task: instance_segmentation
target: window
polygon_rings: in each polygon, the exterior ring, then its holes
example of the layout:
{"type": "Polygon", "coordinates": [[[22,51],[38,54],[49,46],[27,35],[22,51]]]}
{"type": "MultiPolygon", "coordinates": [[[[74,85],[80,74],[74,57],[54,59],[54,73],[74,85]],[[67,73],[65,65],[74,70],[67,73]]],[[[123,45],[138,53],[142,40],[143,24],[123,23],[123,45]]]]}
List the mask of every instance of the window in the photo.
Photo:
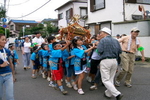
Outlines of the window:
{"type": "Polygon", "coordinates": [[[91,12],[93,12],[97,10],[104,9],[105,7],[105,0],[90,0],[90,8],[91,12]]]}
{"type": "Polygon", "coordinates": [[[82,17],[86,15],[87,15],[87,8],[82,8],[81,6],[80,11],[80,16],[82,17]]]}
{"type": "Polygon", "coordinates": [[[141,3],[146,4],[150,4],[150,0],[126,0],[127,3],[141,3]]]}
{"type": "Polygon", "coordinates": [[[14,25],[10,25],[10,30],[14,30],[14,25]]]}
{"type": "Polygon", "coordinates": [[[73,9],[71,7],[70,9],[66,11],[66,19],[70,19],[73,15],[73,9]]]}
{"type": "Polygon", "coordinates": [[[63,13],[59,14],[58,15],[58,20],[64,19],[63,18],[63,13]]]}

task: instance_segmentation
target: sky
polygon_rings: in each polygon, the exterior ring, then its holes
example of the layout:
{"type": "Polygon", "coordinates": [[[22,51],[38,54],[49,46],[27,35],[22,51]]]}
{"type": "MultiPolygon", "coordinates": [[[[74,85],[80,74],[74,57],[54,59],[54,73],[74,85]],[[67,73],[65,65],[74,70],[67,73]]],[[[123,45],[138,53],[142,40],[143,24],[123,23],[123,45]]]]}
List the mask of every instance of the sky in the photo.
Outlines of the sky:
{"type": "MultiPolygon", "coordinates": [[[[6,7],[7,11],[6,15],[8,16],[7,18],[8,20],[12,19],[23,20],[33,20],[40,21],[46,18],[57,18],[57,11],[54,10],[68,1],[70,0],[7,0],[6,1],[6,7]],[[20,17],[24,16],[32,12],[46,3],[47,2],[48,2],[46,5],[41,8],[35,12],[25,17],[21,18],[20,17]],[[47,1],[49,1],[51,2],[49,2],[47,1]]],[[[5,0],[0,0],[0,5],[4,5],[4,2],[5,0]]]]}

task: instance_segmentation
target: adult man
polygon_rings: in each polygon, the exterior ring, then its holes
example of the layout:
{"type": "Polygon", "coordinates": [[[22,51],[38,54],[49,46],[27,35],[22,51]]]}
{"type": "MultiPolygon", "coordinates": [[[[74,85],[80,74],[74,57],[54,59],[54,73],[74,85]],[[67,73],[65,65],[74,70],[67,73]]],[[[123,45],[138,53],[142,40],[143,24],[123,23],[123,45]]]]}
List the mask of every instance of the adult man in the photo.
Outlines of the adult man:
{"type": "MultiPolygon", "coordinates": [[[[131,29],[131,35],[127,36],[125,36],[119,39],[118,41],[122,43],[122,51],[123,51],[121,55],[121,59],[122,67],[121,71],[117,77],[116,80],[116,84],[114,85],[119,86],[120,86],[120,82],[126,74],[125,81],[125,86],[130,87],[128,88],[132,87],[131,82],[131,77],[133,72],[135,59],[135,53],[137,49],[137,48],[141,47],[140,44],[139,38],[138,40],[137,37],[139,33],[140,32],[138,28],[135,27],[131,29]]],[[[143,62],[145,60],[144,55],[144,51],[141,51],[142,59],[143,62]]]]}
{"type": "Polygon", "coordinates": [[[120,40],[120,35],[118,33],[116,36],[117,41],[119,38],[120,40]]]}
{"type": "Polygon", "coordinates": [[[35,34],[34,32],[35,36],[32,40],[32,43],[38,43],[38,46],[41,46],[42,43],[45,43],[44,39],[42,37],[40,32],[35,32],[35,34]]]}
{"type": "Polygon", "coordinates": [[[98,45],[97,49],[100,55],[101,59],[100,66],[100,70],[102,81],[105,86],[107,89],[104,94],[106,97],[110,97],[112,96],[116,97],[116,100],[122,100],[120,99],[124,96],[115,88],[114,83],[114,79],[117,68],[117,59],[120,53],[122,52],[121,49],[119,42],[115,39],[111,37],[111,30],[108,28],[104,27],[100,32],[101,37],[103,37],[100,41],[98,45]]]}

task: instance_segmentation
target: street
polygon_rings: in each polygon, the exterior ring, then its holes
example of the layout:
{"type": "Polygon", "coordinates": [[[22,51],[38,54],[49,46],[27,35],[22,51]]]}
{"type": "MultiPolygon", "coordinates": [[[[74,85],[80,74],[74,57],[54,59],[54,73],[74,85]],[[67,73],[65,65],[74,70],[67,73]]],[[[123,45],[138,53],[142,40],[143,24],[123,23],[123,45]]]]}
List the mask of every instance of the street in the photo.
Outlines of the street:
{"type": "MultiPolygon", "coordinates": [[[[91,91],[90,92],[89,87],[92,85],[85,80],[84,79],[83,86],[83,90],[85,93],[85,95],[79,95],[76,90],[70,89],[64,85],[64,88],[68,91],[68,95],[62,95],[60,91],[56,90],[55,90],[51,87],[48,86],[49,82],[45,79],[44,79],[40,76],[35,79],[32,79],[31,76],[32,69],[32,65],[30,66],[31,68],[25,71],[23,68],[21,52],[19,51],[17,51],[19,56],[20,65],[18,65],[17,70],[16,79],[17,77],[17,82],[14,83],[14,88],[15,94],[14,92],[15,98],[15,100],[108,100],[104,96],[105,87],[100,84],[99,85],[97,90],[91,91]]],[[[150,99],[150,64],[146,62],[142,63],[143,62],[136,62],[136,63],[132,79],[132,88],[128,88],[124,86],[123,81],[121,83],[121,87],[117,87],[117,88],[124,96],[122,100],[150,100],[149,97],[150,99]]],[[[110,100],[116,100],[115,98],[111,98],[110,100]]]]}

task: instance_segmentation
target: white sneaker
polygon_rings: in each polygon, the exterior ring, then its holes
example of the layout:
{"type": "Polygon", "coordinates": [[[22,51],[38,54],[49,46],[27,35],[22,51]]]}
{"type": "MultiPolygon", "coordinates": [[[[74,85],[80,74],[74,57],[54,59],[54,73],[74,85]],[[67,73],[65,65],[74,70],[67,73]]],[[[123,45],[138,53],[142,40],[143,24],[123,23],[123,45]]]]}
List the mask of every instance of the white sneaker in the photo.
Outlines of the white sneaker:
{"type": "Polygon", "coordinates": [[[49,77],[47,77],[47,81],[50,81],[52,79],[49,77]]]}
{"type": "Polygon", "coordinates": [[[68,88],[72,88],[72,85],[68,82],[66,85],[68,88]]]}
{"type": "Polygon", "coordinates": [[[91,83],[92,80],[91,77],[87,76],[86,79],[87,81],[91,83]]]}
{"type": "Polygon", "coordinates": [[[76,83],[75,85],[74,83],[73,88],[74,90],[78,90],[76,83]]]}
{"type": "Polygon", "coordinates": [[[82,89],[78,89],[78,93],[81,95],[84,95],[84,93],[82,89]]]}
{"type": "Polygon", "coordinates": [[[50,87],[54,87],[56,86],[52,83],[50,83],[49,85],[50,87]]]}
{"type": "Polygon", "coordinates": [[[42,76],[45,80],[46,76],[45,73],[42,73],[42,76]]]}
{"type": "Polygon", "coordinates": [[[96,90],[98,88],[94,85],[90,87],[90,90],[96,90]]]}

